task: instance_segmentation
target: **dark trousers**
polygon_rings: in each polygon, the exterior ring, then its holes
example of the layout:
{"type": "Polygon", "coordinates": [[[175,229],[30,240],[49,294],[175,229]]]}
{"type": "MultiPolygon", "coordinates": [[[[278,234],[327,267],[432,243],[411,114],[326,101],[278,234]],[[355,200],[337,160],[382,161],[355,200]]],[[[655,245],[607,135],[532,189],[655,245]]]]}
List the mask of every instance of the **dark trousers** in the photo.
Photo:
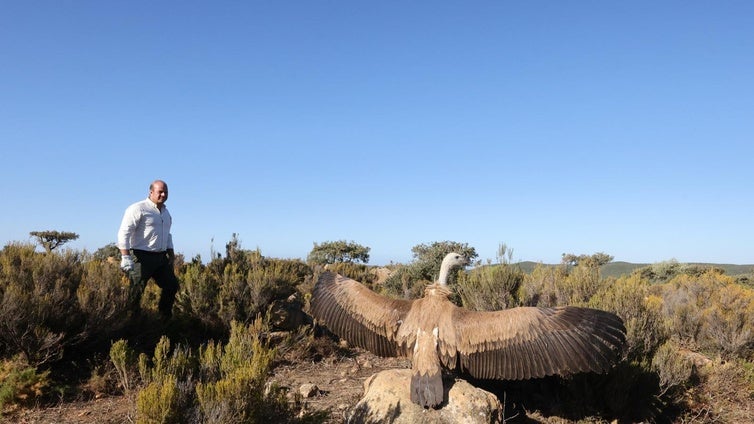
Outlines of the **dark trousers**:
{"type": "Polygon", "coordinates": [[[133,250],[134,263],[134,267],[129,273],[131,284],[129,292],[129,300],[132,311],[136,313],[140,310],[140,302],[147,283],[151,277],[161,289],[161,293],[158,305],[159,312],[165,317],[170,317],[172,314],[172,308],[179,285],[177,278],[174,273],[172,264],[166,252],[152,252],[133,250]]]}

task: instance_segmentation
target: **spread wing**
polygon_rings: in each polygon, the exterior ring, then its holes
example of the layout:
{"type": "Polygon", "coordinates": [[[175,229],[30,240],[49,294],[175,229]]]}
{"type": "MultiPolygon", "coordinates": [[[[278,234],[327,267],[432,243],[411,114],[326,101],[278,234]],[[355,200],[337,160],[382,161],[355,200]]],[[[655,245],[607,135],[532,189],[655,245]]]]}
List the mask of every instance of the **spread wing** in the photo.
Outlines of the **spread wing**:
{"type": "Polygon", "coordinates": [[[411,307],[412,301],[388,298],[372,291],[357,281],[329,272],[322,274],[314,288],[311,301],[312,316],[323,322],[331,331],[352,344],[368,350],[383,357],[398,356],[397,345],[395,341],[395,335],[406,314],[411,307]]]}
{"type": "Polygon", "coordinates": [[[460,365],[461,369],[476,378],[517,380],[542,377],[555,374],[564,376],[579,372],[604,372],[614,363],[625,342],[625,328],[622,319],[611,313],[594,309],[573,307],[544,308],[521,307],[494,312],[480,312],[454,308],[452,312],[452,328],[441,342],[446,345],[440,347],[446,366],[460,365]],[[457,357],[448,354],[452,351],[457,352],[457,357]]]}

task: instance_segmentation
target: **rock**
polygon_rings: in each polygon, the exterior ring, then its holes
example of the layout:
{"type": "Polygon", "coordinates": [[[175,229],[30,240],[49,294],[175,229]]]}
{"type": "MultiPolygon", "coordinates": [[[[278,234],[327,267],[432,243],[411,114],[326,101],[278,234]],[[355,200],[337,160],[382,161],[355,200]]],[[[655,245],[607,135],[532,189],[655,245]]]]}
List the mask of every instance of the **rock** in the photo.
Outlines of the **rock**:
{"type": "Polygon", "coordinates": [[[318,395],[319,393],[319,388],[315,384],[307,383],[306,384],[302,384],[299,389],[299,393],[301,394],[303,398],[310,398],[318,395]]]}
{"type": "Polygon", "coordinates": [[[365,395],[349,413],[347,423],[386,423],[399,424],[430,423],[453,424],[457,423],[475,424],[502,423],[502,407],[495,395],[473,386],[462,379],[444,380],[445,390],[445,402],[437,409],[426,409],[410,401],[409,388],[411,376],[411,369],[395,369],[380,372],[369,377],[364,383],[365,395]]]}

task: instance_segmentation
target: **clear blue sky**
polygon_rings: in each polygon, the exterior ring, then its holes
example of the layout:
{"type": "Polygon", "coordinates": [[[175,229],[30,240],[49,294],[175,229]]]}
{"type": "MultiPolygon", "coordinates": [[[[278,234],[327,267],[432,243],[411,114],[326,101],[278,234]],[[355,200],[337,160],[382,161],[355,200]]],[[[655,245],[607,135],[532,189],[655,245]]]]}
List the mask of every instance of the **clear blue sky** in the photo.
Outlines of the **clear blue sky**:
{"type": "Polygon", "coordinates": [[[500,242],[514,249],[514,259],[559,263],[562,253],[607,253],[623,261],[754,263],[754,2],[748,1],[470,1],[17,1],[3,1],[0,16],[0,161],[3,171],[0,243],[29,240],[29,231],[49,229],[78,232],[80,239],[66,246],[93,251],[113,241],[125,207],[146,197],[149,183],[157,177],[168,181],[176,251],[208,259],[211,247],[221,253],[234,232],[248,249],[260,248],[265,256],[303,259],[316,242],[348,239],[371,248],[372,263],[408,262],[414,245],[450,239],[474,246],[482,259],[493,258],[500,242]]]}

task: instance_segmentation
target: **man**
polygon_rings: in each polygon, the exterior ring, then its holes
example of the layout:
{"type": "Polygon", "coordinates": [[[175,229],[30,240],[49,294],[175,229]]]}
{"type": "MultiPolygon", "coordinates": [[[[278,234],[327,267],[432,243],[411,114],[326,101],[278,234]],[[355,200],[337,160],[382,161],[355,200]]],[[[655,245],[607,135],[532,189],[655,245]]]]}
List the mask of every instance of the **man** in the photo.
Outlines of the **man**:
{"type": "Polygon", "coordinates": [[[163,180],[155,180],[149,187],[148,198],[130,205],[126,210],[118,232],[117,245],[122,255],[120,268],[128,273],[131,283],[129,294],[129,302],[134,314],[138,314],[142,295],[148,281],[152,277],[161,289],[161,293],[158,308],[163,317],[168,318],[172,315],[172,308],[178,288],[178,281],[173,271],[174,251],[171,232],[172,219],[165,204],[168,198],[168,186],[163,180]]]}

